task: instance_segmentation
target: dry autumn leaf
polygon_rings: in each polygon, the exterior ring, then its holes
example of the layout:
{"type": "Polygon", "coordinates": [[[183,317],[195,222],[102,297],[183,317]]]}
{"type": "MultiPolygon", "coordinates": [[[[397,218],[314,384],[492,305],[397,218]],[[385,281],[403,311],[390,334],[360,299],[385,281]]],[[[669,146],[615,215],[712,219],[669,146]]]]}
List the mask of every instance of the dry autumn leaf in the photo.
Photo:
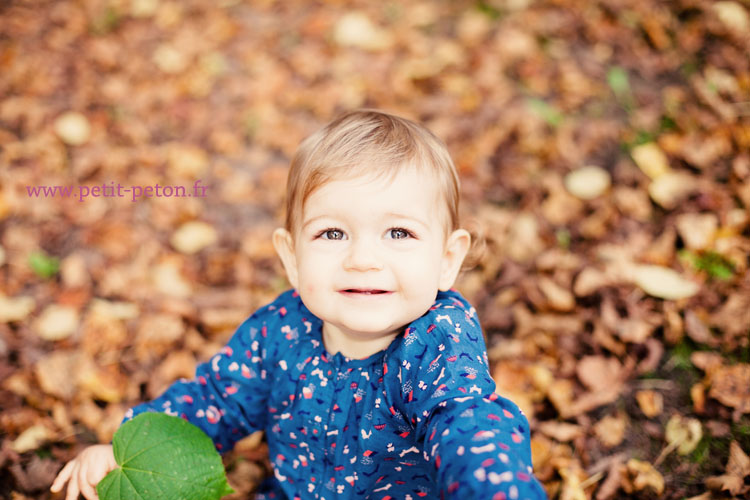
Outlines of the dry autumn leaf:
{"type": "Polygon", "coordinates": [[[29,296],[7,297],[0,295],[0,322],[5,322],[20,321],[24,319],[33,311],[36,304],[34,298],[29,296]]]}
{"type": "Polygon", "coordinates": [[[696,189],[698,185],[697,180],[688,174],[680,172],[669,172],[658,177],[649,184],[648,193],[655,202],[665,209],[672,210],[692,192],[696,189]]]}
{"type": "Polygon", "coordinates": [[[55,132],[62,141],[67,144],[73,146],[79,146],[85,144],[91,138],[91,125],[87,118],[81,113],[70,111],[59,116],[54,123],[54,128],[55,132]]]}
{"type": "MultiPolygon", "coordinates": [[[[423,123],[446,143],[461,177],[461,220],[478,236],[474,268],[460,274],[455,286],[474,306],[484,330],[496,390],[516,402],[529,417],[536,473],[551,499],[702,498],[746,498],[737,450],[728,468],[714,451],[734,437],[741,447],[748,416],[746,353],[750,328],[750,138],[747,49],[750,6],[746,0],[713,2],[636,0],[600,2],[501,0],[454,2],[330,2],[122,0],[57,0],[33,10],[24,2],[0,2],[0,404],[0,488],[12,497],[48,500],[49,477],[90,440],[110,441],[128,408],[161,392],[175,378],[192,376],[196,363],[211,358],[241,321],[289,287],[269,236],[283,220],[286,174],[299,142],[344,110],[365,107],[387,110],[423,123]],[[72,196],[49,195],[42,188],[182,186],[190,193],[198,180],[206,195],[190,197],[72,196]],[[672,446],[675,452],[663,456],[663,487],[648,466],[621,465],[633,456],[659,470],[658,450],[672,446]],[[630,271],[639,265],[659,266],[657,273],[638,282],[630,271]],[[698,436],[696,420],[706,436],[688,456],[675,451],[698,436]],[[29,431],[40,423],[53,434],[29,431]],[[677,426],[668,417],[684,415],[677,426]]],[[[240,479],[237,498],[248,498],[270,471],[266,443],[226,453],[231,478],[240,479]]]]}
{"type": "Polygon", "coordinates": [[[668,160],[663,151],[654,143],[646,143],[632,148],[631,155],[637,166],[651,179],[656,179],[670,171],[668,160]]]}
{"type": "Polygon", "coordinates": [[[584,200],[591,200],[603,194],[611,186],[611,176],[607,171],[597,166],[584,166],[567,174],[564,180],[565,188],[572,194],[578,198],[584,200]]]}
{"type": "Polygon", "coordinates": [[[614,415],[607,415],[594,425],[594,432],[597,438],[605,448],[612,448],[621,444],[625,436],[628,425],[627,417],[621,413],[614,415]]]}
{"type": "Polygon", "coordinates": [[[175,249],[184,254],[194,254],[215,243],[218,239],[218,234],[215,228],[211,225],[207,223],[199,221],[190,221],[180,226],[173,234],[170,239],[170,242],[175,249]]]}
{"type": "Polygon", "coordinates": [[[692,418],[686,418],[679,415],[673,415],[667,423],[665,429],[665,438],[670,448],[676,448],[678,453],[682,455],[687,455],[693,451],[703,437],[703,433],[701,424],[699,420],[692,418]]]}
{"type": "Polygon", "coordinates": [[[750,492],[750,487],[745,482],[745,478],[750,475],[750,459],[744,451],[736,441],[732,441],[730,445],[729,459],[726,467],[725,474],[718,476],[713,476],[706,479],[705,483],[707,487],[714,490],[728,491],[732,496],[743,495],[750,492]]]}
{"type": "Polygon", "coordinates": [[[622,484],[623,488],[628,494],[641,491],[649,490],[657,495],[661,495],[664,491],[665,487],[665,483],[664,478],[661,473],[654,468],[650,463],[632,458],[625,464],[625,473],[622,484]]]}
{"type": "Polygon", "coordinates": [[[713,242],[719,225],[719,221],[716,214],[708,213],[699,214],[693,213],[688,213],[679,215],[675,222],[678,232],[686,247],[693,250],[703,250],[709,248],[713,242]]]}
{"type": "Polygon", "coordinates": [[[560,494],[560,500],[586,500],[587,496],[583,487],[583,483],[586,478],[585,472],[580,467],[580,465],[574,463],[567,467],[561,467],[558,471],[563,480],[562,490],[560,494]]]}
{"type": "Polygon", "coordinates": [[[17,453],[24,453],[28,451],[35,450],[55,437],[55,434],[45,424],[35,424],[24,431],[11,443],[11,449],[17,453]]]}
{"type": "Polygon", "coordinates": [[[620,384],[623,368],[617,359],[613,358],[606,358],[602,356],[586,356],[579,361],[577,365],[576,370],[579,380],[588,388],[593,391],[601,391],[608,390],[620,384]]]}
{"type": "Polygon", "coordinates": [[[745,413],[750,413],[750,364],[737,364],[730,366],[723,366],[716,369],[712,374],[711,380],[712,380],[709,396],[734,409],[738,416],[745,413]]]}
{"type": "Polygon", "coordinates": [[[547,436],[561,442],[566,442],[571,441],[583,435],[583,431],[581,426],[573,424],[562,422],[547,421],[542,423],[538,426],[538,430],[547,436]]]}
{"type": "Polygon", "coordinates": [[[699,289],[699,285],[685,278],[673,270],[662,266],[646,265],[639,265],[634,267],[632,276],[635,283],[643,290],[652,296],[668,300],[675,300],[690,297],[696,294],[699,289]]]}
{"type": "Polygon", "coordinates": [[[718,1],[711,6],[719,19],[731,29],[742,34],[747,34],[750,30],[750,16],[747,11],[740,3],[733,1],[718,1]]]}
{"type": "Polygon", "coordinates": [[[663,396],[658,392],[651,390],[642,390],[636,392],[635,396],[638,403],[645,416],[651,418],[658,416],[662,413],[664,404],[663,401],[663,396]]]}
{"type": "Polygon", "coordinates": [[[45,308],[34,323],[34,328],[42,339],[49,341],[58,341],[67,338],[77,330],[79,323],[79,313],[74,307],[53,304],[45,308]]]}
{"type": "Polygon", "coordinates": [[[341,17],[335,26],[333,36],[334,40],[340,45],[346,47],[351,46],[373,51],[378,51],[387,49],[392,43],[391,35],[385,30],[379,27],[365,14],[361,12],[351,12],[341,17]]]}

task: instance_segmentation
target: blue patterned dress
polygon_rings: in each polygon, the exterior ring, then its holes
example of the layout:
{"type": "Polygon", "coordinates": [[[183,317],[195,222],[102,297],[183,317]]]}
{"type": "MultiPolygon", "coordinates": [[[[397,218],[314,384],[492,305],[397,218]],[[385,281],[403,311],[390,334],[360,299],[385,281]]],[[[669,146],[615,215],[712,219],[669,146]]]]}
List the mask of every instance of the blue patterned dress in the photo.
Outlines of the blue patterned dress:
{"type": "Polygon", "coordinates": [[[257,430],[265,430],[274,474],[263,486],[256,499],[292,500],[370,499],[374,500],[459,499],[466,500],[543,499],[547,496],[532,472],[527,419],[512,402],[497,395],[488,368],[485,343],[475,311],[456,291],[440,292],[430,310],[412,323],[386,349],[361,360],[328,354],[322,342],[322,321],[310,313],[295,291],[287,291],[242,323],[226,347],[209,361],[198,367],[194,381],[177,381],[158,399],[131,409],[125,419],[149,410],[178,415],[199,426],[210,436],[219,451],[231,450],[235,442],[257,430]]]}

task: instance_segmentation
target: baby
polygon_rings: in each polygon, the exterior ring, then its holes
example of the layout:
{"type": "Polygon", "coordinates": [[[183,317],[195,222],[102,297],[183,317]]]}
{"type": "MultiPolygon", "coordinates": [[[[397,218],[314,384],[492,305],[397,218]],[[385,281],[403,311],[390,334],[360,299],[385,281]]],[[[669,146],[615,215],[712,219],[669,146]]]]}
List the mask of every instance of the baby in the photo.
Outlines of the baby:
{"type": "MultiPolygon", "coordinates": [[[[284,293],[242,323],[226,347],[198,369],[194,381],[178,380],[160,398],[129,410],[125,420],[148,410],[178,415],[197,425],[210,436],[219,451],[227,451],[240,439],[259,429],[266,433],[274,475],[261,486],[256,499],[359,499],[396,500],[449,498],[466,500],[541,499],[547,496],[532,472],[528,421],[514,403],[497,395],[489,372],[484,339],[474,308],[452,287],[470,246],[470,234],[458,226],[458,175],[444,144],[426,129],[411,121],[376,111],[364,110],[345,114],[305,140],[292,161],[287,187],[286,224],[273,233],[273,243],[294,289],[284,293]]],[[[62,469],[51,489],[58,492],[69,481],[67,499],[96,498],[95,485],[116,465],[110,444],[89,447],[62,469]]]]}

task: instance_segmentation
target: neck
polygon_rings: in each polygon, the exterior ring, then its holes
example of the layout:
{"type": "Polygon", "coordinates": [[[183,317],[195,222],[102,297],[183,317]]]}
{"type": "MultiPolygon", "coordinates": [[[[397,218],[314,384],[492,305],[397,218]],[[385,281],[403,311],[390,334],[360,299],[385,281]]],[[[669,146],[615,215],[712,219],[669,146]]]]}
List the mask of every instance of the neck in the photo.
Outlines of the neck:
{"type": "Polygon", "coordinates": [[[322,336],[325,348],[330,354],[334,355],[340,352],[345,358],[356,359],[364,359],[374,354],[387,348],[400,332],[398,331],[373,337],[364,337],[351,332],[345,332],[335,326],[328,323],[324,323],[322,331],[322,336]]]}

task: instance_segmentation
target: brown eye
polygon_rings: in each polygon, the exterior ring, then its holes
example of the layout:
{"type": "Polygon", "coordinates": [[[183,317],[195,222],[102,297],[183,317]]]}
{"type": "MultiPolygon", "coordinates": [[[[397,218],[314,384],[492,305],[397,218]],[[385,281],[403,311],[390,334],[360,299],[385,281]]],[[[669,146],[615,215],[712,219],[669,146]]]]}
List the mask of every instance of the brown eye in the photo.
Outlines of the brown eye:
{"type": "Polygon", "coordinates": [[[393,228],[388,231],[388,235],[389,235],[391,239],[405,239],[410,237],[412,235],[407,230],[400,228],[393,228]]]}
{"type": "Polygon", "coordinates": [[[344,239],[344,235],[343,231],[336,229],[327,229],[321,233],[320,237],[327,240],[340,240],[344,239]]]}

